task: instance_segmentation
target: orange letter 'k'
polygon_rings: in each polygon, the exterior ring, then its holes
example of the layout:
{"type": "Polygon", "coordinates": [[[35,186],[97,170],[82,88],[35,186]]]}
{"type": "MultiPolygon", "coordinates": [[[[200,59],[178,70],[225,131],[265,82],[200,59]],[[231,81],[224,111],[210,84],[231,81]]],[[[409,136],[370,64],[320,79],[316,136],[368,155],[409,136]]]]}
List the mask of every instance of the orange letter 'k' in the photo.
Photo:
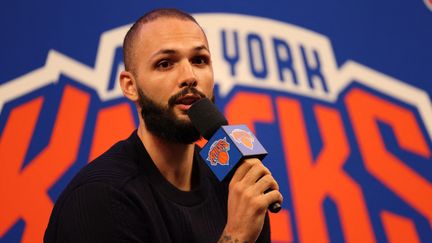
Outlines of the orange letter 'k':
{"type": "Polygon", "coordinates": [[[75,161],[77,156],[87,113],[90,98],[88,94],[71,86],[65,86],[62,99],[49,143],[27,166],[21,169],[29,147],[43,102],[43,97],[36,98],[12,110],[0,138],[0,193],[1,197],[0,206],[0,238],[20,219],[24,220],[26,226],[23,233],[22,242],[27,243],[33,242],[37,239],[41,242],[53,204],[47,193],[49,189],[70,167],[75,161]]]}

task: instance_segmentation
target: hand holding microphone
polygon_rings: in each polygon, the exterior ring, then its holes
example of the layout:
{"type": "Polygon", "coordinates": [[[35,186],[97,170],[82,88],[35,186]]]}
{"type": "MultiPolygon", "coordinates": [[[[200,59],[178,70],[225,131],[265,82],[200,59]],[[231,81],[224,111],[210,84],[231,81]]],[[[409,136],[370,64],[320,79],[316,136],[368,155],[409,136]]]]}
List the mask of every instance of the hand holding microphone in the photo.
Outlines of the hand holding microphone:
{"type": "MultiPolygon", "coordinates": [[[[238,165],[244,161],[254,161],[255,164],[266,156],[267,152],[248,128],[244,125],[228,125],[227,121],[223,115],[209,99],[201,99],[193,104],[188,111],[188,115],[194,125],[200,133],[208,142],[201,151],[200,155],[207,163],[219,180],[230,179],[240,181],[243,179],[247,180],[256,180],[251,182],[256,183],[259,185],[256,189],[264,189],[263,193],[267,193],[273,189],[278,189],[277,185],[270,173],[262,164],[256,166],[238,165]],[[245,167],[240,169],[236,171],[238,167],[245,167]],[[261,170],[255,167],[263,167],[261,170]],[[253,174],[249,176],[248,172],[253,174]]],[[[280,202],[272,202],[269,207],[270,212],[277,213],[281,208],[280,202]]]]}

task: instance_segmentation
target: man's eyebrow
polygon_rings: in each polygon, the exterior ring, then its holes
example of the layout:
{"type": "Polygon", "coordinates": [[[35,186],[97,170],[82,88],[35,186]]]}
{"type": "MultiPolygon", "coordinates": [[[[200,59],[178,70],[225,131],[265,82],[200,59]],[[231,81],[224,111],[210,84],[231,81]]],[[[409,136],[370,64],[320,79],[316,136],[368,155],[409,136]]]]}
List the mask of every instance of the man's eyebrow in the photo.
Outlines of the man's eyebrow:
{"type": "MultiPolygon", "coordinates": [[[[171,49],[161,49],[154,53],[151,57],[154,57],[160,55],[170,55],[177,54],[178,52],[177,50],[171,49]]],[[[209,51],[206,45],[201,45],[194,48],[192,49],[197,52],[198,52],[202,50],[205,50],[209,52],[209,51]]]]}
{"type": "Polygon", "coordinates": [[[151,57],[153,57],[163,54],[176,54],[177,52],[176,50],[170,49],[162,49],[154,53],[151,57]]]}
{"type": "Polygon", "coordinates": [[[198,51],[205,50],[209,52],[209,48],[208,50],[207,46],[203,45],[199,46],[198,46],[193,49],[196,51],[198,51]]]}

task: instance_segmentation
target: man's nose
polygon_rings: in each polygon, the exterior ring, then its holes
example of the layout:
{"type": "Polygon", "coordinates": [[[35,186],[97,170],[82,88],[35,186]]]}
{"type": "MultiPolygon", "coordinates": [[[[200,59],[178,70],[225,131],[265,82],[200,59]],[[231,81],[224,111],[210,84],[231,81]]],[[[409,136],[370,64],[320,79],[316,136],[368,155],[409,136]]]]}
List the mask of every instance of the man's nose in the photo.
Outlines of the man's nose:
{"type": "Polygon", "coordinates": [[[180,87],[191,86],[195,87],[197,84],[198,83],[196,75],[192,64],[188,61],[186,61],[182,63],[180,72],[179,77],[179,83],[180,87]]]}

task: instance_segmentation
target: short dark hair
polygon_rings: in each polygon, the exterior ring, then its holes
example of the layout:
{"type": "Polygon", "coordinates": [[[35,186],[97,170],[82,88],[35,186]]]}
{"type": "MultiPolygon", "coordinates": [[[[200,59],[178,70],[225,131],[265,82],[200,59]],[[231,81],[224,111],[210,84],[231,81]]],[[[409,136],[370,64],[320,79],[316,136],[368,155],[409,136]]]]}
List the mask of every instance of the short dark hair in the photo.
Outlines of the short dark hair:
{"type": "Polygon", "coordinates": [[[183,20],[191,21],[195,23],[202,29],[194,17],[189,14],[177,9],[171,8],[162,8],[160,9],[156,9],[146,13],[137,20],[136,21],[129,30],[126,35],[123,42],[123,59],[126,71],[134,72],[133,67],[133,60],[134,44],[138,33],[141,26],[162,17],[169,17],[178,19],[183,20]]]}

